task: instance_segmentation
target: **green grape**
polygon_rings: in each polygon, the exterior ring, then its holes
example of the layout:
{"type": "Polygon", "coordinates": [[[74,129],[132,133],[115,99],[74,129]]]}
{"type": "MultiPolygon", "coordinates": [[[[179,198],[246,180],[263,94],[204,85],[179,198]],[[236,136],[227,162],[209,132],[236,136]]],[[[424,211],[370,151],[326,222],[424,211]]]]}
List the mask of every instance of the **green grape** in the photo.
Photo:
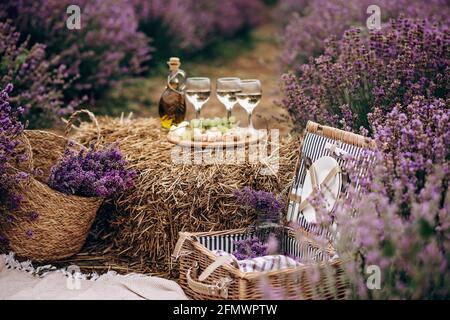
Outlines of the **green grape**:
{"type": "Polygon", "coordinates": [[[190,124],[192,128],[196,128],[200,127],[201,123],[201,121],[197,119],[192,119],[190,123],[190,124]]]}
{"type": "Polygon", "coordinates": [[[220,126],[218,127],[219,131],[223,134],[227,132],[228,130],[228,128],[227,127],[222,125],[223,126],[220,126]]]}

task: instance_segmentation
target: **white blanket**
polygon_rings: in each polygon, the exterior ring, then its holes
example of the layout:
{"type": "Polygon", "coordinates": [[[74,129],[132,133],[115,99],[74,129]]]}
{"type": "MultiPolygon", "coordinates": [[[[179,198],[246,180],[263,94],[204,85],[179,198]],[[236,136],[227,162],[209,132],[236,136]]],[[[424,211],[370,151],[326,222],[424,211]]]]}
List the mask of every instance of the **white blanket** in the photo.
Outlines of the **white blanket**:
{"type": "Polygon", "coordinates": [[[139,274],[119,275],[113,272],[109,272],[93,280],[79,279],[82,276],[76,276],[68,277],[66,272],[59,270],[49,272],[42,277],[34,276],[31,271],[35,271],[29,262],[21,264],[14,260],[12,254],[8,255],[0,255],[0,300],[5,299],[50,299],[55,300],[76,299],[110,299],[133,300],[138,299],[161,300],[183,300],[187,298],[181,288],[176,282],[157,277],[146,276],[139,274]]]}

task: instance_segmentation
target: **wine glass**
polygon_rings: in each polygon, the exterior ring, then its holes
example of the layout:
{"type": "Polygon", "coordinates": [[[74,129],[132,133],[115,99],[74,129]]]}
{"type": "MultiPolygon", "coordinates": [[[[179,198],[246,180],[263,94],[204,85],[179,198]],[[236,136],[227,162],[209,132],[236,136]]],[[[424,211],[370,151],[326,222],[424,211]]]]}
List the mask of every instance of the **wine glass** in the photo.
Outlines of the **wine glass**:
{"type": "Polygon", "coordinates": [[[246,111],[248,115],[249,129],[253,130],[252,113],[255,108],[259,103],[262,97],[262,93],[261,82],[257,79],[247,79],[245,80],[241,80],[239,85],[241,90],[236,95],[239,103],[246,111]]]}
{"type": "Polygon", "coordinates": [[[200,115],[200,111],[203,105],[208,101],[210,97],[211,87],[210,79],[205,77],[192,77],[186,79],[186,95],[187,99],[194,107],[196,114],[196,118],[199,119],[200,115]]]}
{"type": "Polygon", "coordinates": [[[217,81],[216,91],[218,100],[224,105],[227,111],[227,118],[229,119],[231,115],[232,109],[236,103],[237,99],[236,95],[240,90],[240,79],[235,77],[226,77],[224,78],[218,78],[217,81]]]}

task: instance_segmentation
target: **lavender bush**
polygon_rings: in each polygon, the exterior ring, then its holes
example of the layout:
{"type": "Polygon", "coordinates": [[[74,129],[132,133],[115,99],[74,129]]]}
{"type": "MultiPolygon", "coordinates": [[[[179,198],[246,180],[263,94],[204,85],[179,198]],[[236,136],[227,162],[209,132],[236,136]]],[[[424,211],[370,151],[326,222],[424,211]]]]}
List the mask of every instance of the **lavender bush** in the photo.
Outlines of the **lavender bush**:
{"type": "Polygon", "coordinates": [[[92,145],[89,150],[82,149],[80,152],[76,152],[69,148],[65,150],[64,158],[52,168],[48,183],[52,188],[59,191],[67,194],[91,197],[112,197],[130,188],[134,185],[135,172],[126,168],[126,163],[116,143],[115,144],[100,150],[95,150],[92,145]]]}
{"type": "Polygon", "coordinates": [[[398,187],[397,183],[401,182],[404,189],[402,197],[405,208],[409,208],[408,202],[425,186],[426,177],[433,173],[435,165],[439,165],[443,173],[448,176],[450,172],[450,107],[449,100],[436,99],[428,102],[422,97],[415,97],[409,105],[405,106],[398,104],[386,115],[382,115],[382,110],[376,109],[371,116],[370,122],[374,132],[374,137],[378,144],[379,150],[384,156],[384,165],[389,173],[384,181],[386,188],[392,195],[398,187]]]}
{"type": "MultiPolygon", "coordinates": [[[[336,246],[344,264],[344,268],[352,286],[352,298],[401,299],[448,299],[450,295],[450,194],[448,186],[450,151],[450,108],[447,100],[436,99],[430,102],[422,97],[415,97],[408,106],[396,105],[391,112],[383,116],[377,116],[378,110],[374,113],[371,123],[378,148],[374,155],[374,167],[361,182],[362,192],[358,192],[350,185],[349,199],[341,199],[341,204],[335,213],[338,229],[336,246]],[[381,288],[376,290],[369,290],[367,283],[367,268],[372,265],[379,266],[381,273],[381,288]]],[[[354,175],[362,163],[350,161],[348,171],[354,175]]],[[[329,215],[318,209],[319,215],[329,215]]],[[[327,219],[318,219],[326,224],[327,219]]],[[[349,180],[356,180],[354,176],[349,180]]]]}
{"type": "Polygon", "coordinates": [[[345,32],[343,39],[339,42],[333,41],[328,42],[324,54],[315,59],[311,58],[309,63],[301,66],[301,73],[298,77],[293,74],[283,75],[284,106],[292,116],[298,129],[303,128],[309,119],[351,130],[359,130],[361,126],[370,130],[368,114],[378,107],[383,115],[391,111],[394,105],[398,103],[406,105],[412,102],[414,95],[422,95],[428,98],[447,98],[450,80],[449,63],[449,30],[447,24],[432,24],[426,20],[415,20],[399,18],[381,30],[371,32],[370,37],[366,42],[361,36],[359,29],[353,28],[345,32]]]}
{"type": "Polygon", "coordinates": [[[391,18],[397,17],[401,14],[411,18],[427,18],[436,21],[447,21],[450,14],[450,8],[445,0],[398,0],[394,1],[388,0],[380,0],[376,2],[368,0],[305,0],[299,1],[283,0],[280,4],[283,19],[281,24],[285,25],[282,39],[283,49],[280,59],[284,70],[291,69],[297,72],[301,62],[306,62],[311,55],[317,55],[326,52],[325,40],[333,36],[340,38],[346,30],[352,26],[365,27],[366,20],[369,16],[366,12],[369,5],[374,4],[380,6],[382,22],[386,22],[391,18]],[[285,16],[291,17],[286,21],[285,16]]]}
{"type": "Polygon", "coordinates": [[[24,109],[23,115],[25,119],[30,120],[31,127],[46,126],[51,124],[60,116],[72,111],[76,104],[76,100],[66,105],[63,100],[63,94],[70,82],[65,65],[59,63],[58,56],[46,61],[45,46],[37,43],[32,46],[29,45],[27,40],[22,42],[20,34],[9,22],[0,22],[0,87],[3,87],[10,83],[14,84],[14,88],[9,94],[9,101],[16,106],[22,106],[24,109]]]}
{"type": "MultiPolygon", "coordinates": [[[[7,84],[0,92],[0,222],[12,219],[10,212],[18,208],[20,204],[21,196],[14,191],[16,185],[27,178],[27,174],[16,170],[12,171],[10,165],[20,164],[21,162],[26,161],[26,156],[19,150],[20,142],[18,138],[24,129],[24,125],[18,120],[20,113],[24,111],[23,108],[18,108],[16,112],[11,106],[9,102],[9,95],[13,90],[12,84],[7,84]]],[[[8,244],[8,239],[0,233],[0,244],[8,244]]]]}
{"type": "Polygon", "coordinates": [[[157,50],[173,48],[180,48],[186,51],[197,51],[205,47],[218,38],[229,37],[248,27],[256,26],[261,20],[264,6],[262,0],[248,0],[244,1],[234,0],[221,1],[193,0],[153,0],[149,1],[133,0],[140,23],[141,28],[149,37],[153,38],[156,44],[157,50]]]}
{"type": "Polygon", "coordinates": [[[39,42],[47,45],[46,54],[51,59],[57,55],[67,67],[66,73],[77,77],[66,94],[66,97],[79,97],[86,95],[94,99],[102,95],[106,90],[120,79],[129,75],[139,74],[143,69],[143,63],[149,59],[149,42],[145,35],[137,31],[137,22],[132,4],[126,0],[97,0],[93,1],[81,0],[74,1],[64,0],[53,0],[49,1],[39,0],[26,0],[22,1],[7,1],[0,5],[4,17],[11,18],[19,29],[25,35],[30,35],[32,43],[39,42]],[[82,30],[68,30],[66,26],[67,13],[66,8],[72,4],[79,5],[82,11],[81,16],[82,30]]]}
{"type": "Polygon", "coordinates": [[[369,192],[359,196],[353,192],[353,203],[344,205],[336,212],[340,235],[338,239],[337,246],[343,260],[346,273],[350,280],[353,298],[410,299],[448,299],[450,295],[450,214],[450,194],[448,188],[448,178],[439,167],[425,177],[426,184],[419,192],[409,191],[409,185],[402,183],[401,179],[395,178],[393,180],[398,188],[393,195],[383,182],[391,171],[380,163],[376,168],[369,192]],[[367,286],[367,268],[370,264],[378,266],[381,271],[381,285],[379,290],[369,290],[367,286]],[[409,209],[405,212],[403,192],[409,193],[408,205],[409,209]]]}

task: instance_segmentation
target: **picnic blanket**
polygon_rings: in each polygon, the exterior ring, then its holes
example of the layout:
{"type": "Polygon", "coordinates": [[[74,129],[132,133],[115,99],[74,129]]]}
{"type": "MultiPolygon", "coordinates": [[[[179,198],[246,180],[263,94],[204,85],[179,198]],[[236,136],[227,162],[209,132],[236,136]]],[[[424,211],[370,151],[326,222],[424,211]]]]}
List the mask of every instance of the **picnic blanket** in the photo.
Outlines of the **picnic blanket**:
{"type": "Polygon", "coordinates": [[[13,256],[9,255],[0,255],[0,300],[9,299],[13,300],[20,299],[79,300],[91,300],[96,299],[103,300],[107,299],[124,300],[139,300],[143,299],[154,300],[185,300],[187,298],[180,286],[175,282],[166,279],[139,274],[119,275],[113,272],[110,272],[87,281],[86,277],[69,276],[66,270],[54,270],[46,273],[42,276],[35,275],[35,270],[29,262],[21,263],[13,260],[13,256]]]}

